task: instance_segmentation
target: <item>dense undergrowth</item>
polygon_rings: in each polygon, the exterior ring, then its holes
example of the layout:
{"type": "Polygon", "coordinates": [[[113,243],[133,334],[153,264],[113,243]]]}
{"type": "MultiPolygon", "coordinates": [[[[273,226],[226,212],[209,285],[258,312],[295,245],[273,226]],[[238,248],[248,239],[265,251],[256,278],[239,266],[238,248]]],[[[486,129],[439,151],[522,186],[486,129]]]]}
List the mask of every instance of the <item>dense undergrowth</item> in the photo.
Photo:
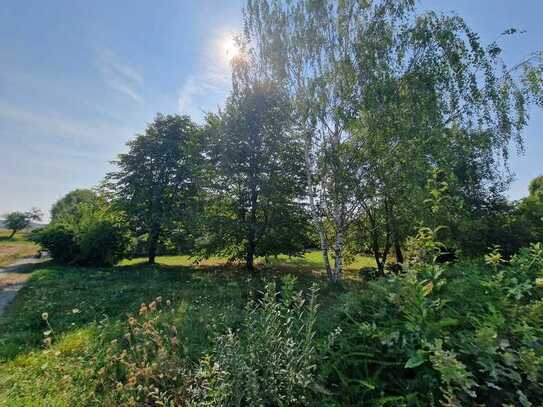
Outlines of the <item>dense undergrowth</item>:
{"type": "Polygon", "coordinates": [[[531,245],[506,263],[496,251],[482,260],[465,260],[453,265],[439,265],[433,261],[438,248],[429,235],[422,233],[417,240],[406,272],[337,290],[306,274],[279,278],[272,275],[248,278],[230,270],[200,271],[173,268],[123,267],[112,269],[85,269],[51,268],[36,272],[29,286],[7,314],[0,318],[2,367],[0,375],[0,405],[154,405],[286,405],[455,406],[539,406],[543,399],[543,245],[531,245]]]}

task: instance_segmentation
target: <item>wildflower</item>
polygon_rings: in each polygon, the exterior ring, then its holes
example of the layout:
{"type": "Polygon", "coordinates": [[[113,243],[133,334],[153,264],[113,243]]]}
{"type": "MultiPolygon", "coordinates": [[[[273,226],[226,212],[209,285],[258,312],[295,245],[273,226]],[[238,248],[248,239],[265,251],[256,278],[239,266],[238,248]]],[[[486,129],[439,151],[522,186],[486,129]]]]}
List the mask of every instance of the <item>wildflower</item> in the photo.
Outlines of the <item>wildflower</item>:
{"type": "Polygon", "coordinates": [[[146,314],[148,311],[147,305],[144,303],[142,303],[140,307],[139,314],[142,315],[146,314]]]}
{"type": "Polygon", "coordinates": [[[43,334],[43,335],[47,337],[48,336],[50,336],[52,332],[51,330],[46,330],[48,331],[44,331],[43,334]]]}
{"type": "Polygon", "coordinates": [[[72,313],[75,314],[81,313],[80,312],[80,310],[76,308],[74,308],[73,310],[72,308],[72,313]]]}
{"type": "Polygon", "coordinates": [[[51,345],[52,343],[52,338],[49,336],[47,337],[43,340],[44,345],[47,347],[51,345]]]}
{"type": "Polygon", "coordinates": [[[43,312],[41,315],[42,319],[46,321],[48,320],[48,314],[47,312],[43,312]]]}

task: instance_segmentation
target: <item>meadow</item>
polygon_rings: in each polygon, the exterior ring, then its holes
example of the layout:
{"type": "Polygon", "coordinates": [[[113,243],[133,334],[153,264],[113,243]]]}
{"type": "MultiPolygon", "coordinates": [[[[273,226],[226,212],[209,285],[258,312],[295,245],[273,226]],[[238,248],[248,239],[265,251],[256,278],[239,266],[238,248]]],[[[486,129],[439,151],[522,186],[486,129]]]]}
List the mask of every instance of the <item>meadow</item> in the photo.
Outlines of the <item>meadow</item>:
{"type": "MultiPolygon", "coordinates": [[[[326,276],[319,267],[318,253],[310,252],[301,258],[280,257],[265,264],[263,259],[258,259],[258,272],[249,275],[239,266],[225,264],[224,259],[214,258],[196,265],[188,256],[166,256],[157,258],[157,265],[149,266],[142,259],[125,260],[115,267],[93,268],[60,266],[49,263],[34,269],[28,282],[17,298],[0,318],[0,405],[80,405],[93,402],[96,388],[96,371],[92,369],[103,352],[104,343],[121,336],[129,315],[136,315],[141,303],[149,303],[159,296],[175,305],[180,323],[179,328],[191,358],[196,361],[210,348],[213,334],[227,326],[239,325],[246,304],[262,290],[266,281],[277,281],[287,274],[297,275],[300,288],[308,289],[315,282],[322,290],[320,303],[331,304],[340,292],[326,284],[326,276]],[[51,347],[46,347],[43,341],[50,337],[54,339],[51,347]],[[42,318],[42,313],[47,313],[47,321],[42,318]]],[[[371,259],[359,257],[347,272],[344,287],[355,287],[363,284],[356,267],[372,265],[371,259]]],[[[330,321],[328,313],[321,313],[323,327],[330,321]]]]}
{"type": "MultiPolygon", "coordinates": [[[[405,275],[374,280],[351,269],[339,285],[330,285],[313,252],[300,259],[278,258],[274,264],[258,261],[255,273],[217,259],[196,265],[184,256],[157,257],[157,265],[148,265],[139,260],[125,260],[113,267],[72,267],[46,263],[33,270],[27,285],[0,318],[0,406],[140,405],[199,405],[208,397],[217,397],[207,405],[242,405],[252,397],[246,380],[255,380],[266,405],[274,405],[284,390],[274,390],[270,383],[283,368],[273,364],[288,363],[277,359],[282,349],[304,339],[283,327],[291,323],[303,323],[309,315],[289,300],[290,283],[308,301],[317,289],[315,314],[311,329],[309,355],[287,356],[296,363],[307,358],[309,371],[295,371],[295,376],[309,377],[312,384],[295,385],[290,394],[304,401],[286,405],[353,405],[359,400],[367,405],[394,406],[431,405],[433,400],[452,400],[452,405],[462,405],[470,396],[496,406],[503,397],[512,402],[520,400],[537,401],[542,395],[540,390],[542,315],[541,271],[543,266],[543,247],[535,244],[508,263],[498,256],[446,265],[421,262],[405,275]],[[214,388],[215,357],[229,373],[238,372],[244,380],[223,376],[230,386],[214,388]],[[229,359],[233,336],[241,338],[234,359],[229,359]],[[244,359],[251,371],[261,372],[254,377],[237,364],[244,359]],[[176,347],[164,345],[174,330],[176,347]],[[278,293],[266,300],[270,282],[278,293]],[[236,404],[234,394],[241,394],[242,404],[236,404]],[[173,370],[181,378],[169,380],[173,370]]],[[[370,265],[370,259],[358,258],[358,264],[370,265]]]]}

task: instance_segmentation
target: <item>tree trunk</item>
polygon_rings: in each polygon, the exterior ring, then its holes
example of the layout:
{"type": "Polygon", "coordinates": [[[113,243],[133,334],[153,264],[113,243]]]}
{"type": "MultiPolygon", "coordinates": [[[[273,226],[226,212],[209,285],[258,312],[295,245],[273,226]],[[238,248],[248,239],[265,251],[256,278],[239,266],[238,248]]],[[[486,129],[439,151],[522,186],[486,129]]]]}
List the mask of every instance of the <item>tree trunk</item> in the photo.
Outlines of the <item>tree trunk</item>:
{"type": "Polygon", "coordinates": [[[397,235],[395,235],[394,240],[394,246],[396,259],[397,263],[402,264],[404,263],[404,260],[402,252],[400,243],[398,238],[397,235]]]}
{"type": "Polygon", "coordinates": [[[334,250],[334,269],[330,281],[333,283],[339,283],[341,276],[343,264],[342,252],[343,246],[343,232],[341,229],[336,232],[334,250]]]}
{"type": "Polygon", "coordinates": [[[319,236],[320,243],[323,262],[329,280],[332,280],[332,272],[328,255],[328,242],[318,209],[315,204],[314,197],[313,182],[311,170],[311,162],[310,151],[311,139],[309,134],[306,139],[305,148],[306,178],[309,196],[309,201],[312,220],[319,236]]]}
{"type": "Polygon", "coordinates": [[[258,143],[252,138],[249,174],[250,201],[249,218],[247,241],[246,266],[249,271],[254,271],[254,258],[256,250],[256,239],[257,219],[258,197],[258,191],[257,187],[258,181],[258,161],[256,153],[258,143]]]}
{"type": "Polygon", "coordinates": [[[255,189],[251,195],[251,206],[249,220],[249,226],[247,238],[247,242],[246,265],[248,271],[254,271],[254,258],[256,250],[256,235],[255,231],[256,227],[256,215],[257,195],[255,189]]]}
{"type": "Polygon", "coordinates": [[[153,230],[149,233],[148,248],[148,263],[151,264],[155,264],[156,255],[157,251],[159,232],[158,230],[153,230]]]}
{"type": "Polygon", "coordinates": [[[393,212],[393,208],[391,208],[387,203],[387,214],[389,218],[389,222],[390,226],[394,249],[396,258],[396,262],[399,264],[403,264],[404,260],[401,248],[400,240],[397,225],[396,219],[393,212]]]}
{"type": "Polygon", "coordinates": [[[246,266],[249,272],[250,270],[250,272],[254,271],[254,249],[249,246],[248,247],[248,248],[246,256],[246,266]]]}
{"type": "Polygon", "coordinates": [[[10,239],[16,234],[17,230],[18,229],[14,229],[8,238],[8,240],[10,239]]]}

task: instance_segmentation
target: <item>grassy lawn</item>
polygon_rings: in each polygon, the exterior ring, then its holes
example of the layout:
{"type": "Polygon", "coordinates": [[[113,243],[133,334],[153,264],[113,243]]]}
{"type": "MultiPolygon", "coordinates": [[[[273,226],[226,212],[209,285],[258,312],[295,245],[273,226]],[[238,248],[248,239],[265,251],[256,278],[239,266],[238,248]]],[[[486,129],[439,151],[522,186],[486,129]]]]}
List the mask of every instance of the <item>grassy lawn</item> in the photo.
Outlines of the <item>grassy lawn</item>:
{"type": "MultiPolygon", "coordinates": [[[[196,361],[209,348],[212,333],[236,326],[242,318],[245,304],[257,294],[267,280],[276,279],[288,270],[297,276],[300,288],[306,288],[315,283],[321,287],[319,301],[324,310],[340,291],[326,286],[322,272],[308,272],[296,262],[285,261],[284,267],[261,267],[260,271],[252,275],[244,271],[226,265],[189,267],[189,259],[180,256],[159,258],[161,265],[152,266],[127,264],[131,261],[114,268],[82,268],[47,265],[35,270],[26,286],[0,319],[0,406],[67,405],[91,405],[96,396],[95,369],[91,368],[112,339],[120,337],[125,330],[128,316],[137,313],[140,303],[148,303],[159,296],[177,306],[178,326],[186,348],[196,361]],[[53,345],[45,349],[43,343],[46,331],[52,331],[53,345]],[[48,314],[49,325],[40,317],[44,312],[48,314]]],[[[334,319],[324,311],[320,313],[320,326],[325,327],[334,319]]],[[[347,279],[343,290],[362,283],[347,279]]],[[[316,266],[310,262],[315,256],[310,252],[306,267],[316,266]]]]}
{"type": "MultiPolygon", "coordinates": [[[[322,271],[323,265],[321,252],[316,250],[307,252],[301,257],[290,257],[285,255],[281,255],[277,257],[263,258],[258,258],[256,262],[259,266],[267,268],[288,268],[309,270],[322,271]]],[[[204,267],[221,265],[225,263],[227,259],[216,257],[207,259],[195,264],[195,259],[188,256],[159,256],[156,260],[158,264],[172,266],[202,266],[204,267]]],[[[375,261],[372,257],[357,256],[354,261],[345,265],[344,269],[348,275],[353,276],[362,268],[367,267],[375,267],[375,261]]],[[[138,259],[125,260],[120,263],[123,265],[132,265],[145,264],[146,258],[136,258],[138,259]]],[[[334,261],[330,258],[332,265],[334,261]]]]}
{"type": "Polygon", "coordinates": [[[0,229],[0,267],[6,266],[18,259],[33,256],[37,253],[38,246],[33,243],[26,240],[26,232],[19,232],[11,239],[7,239],[11,233],[10,231],[0,229]]]}

